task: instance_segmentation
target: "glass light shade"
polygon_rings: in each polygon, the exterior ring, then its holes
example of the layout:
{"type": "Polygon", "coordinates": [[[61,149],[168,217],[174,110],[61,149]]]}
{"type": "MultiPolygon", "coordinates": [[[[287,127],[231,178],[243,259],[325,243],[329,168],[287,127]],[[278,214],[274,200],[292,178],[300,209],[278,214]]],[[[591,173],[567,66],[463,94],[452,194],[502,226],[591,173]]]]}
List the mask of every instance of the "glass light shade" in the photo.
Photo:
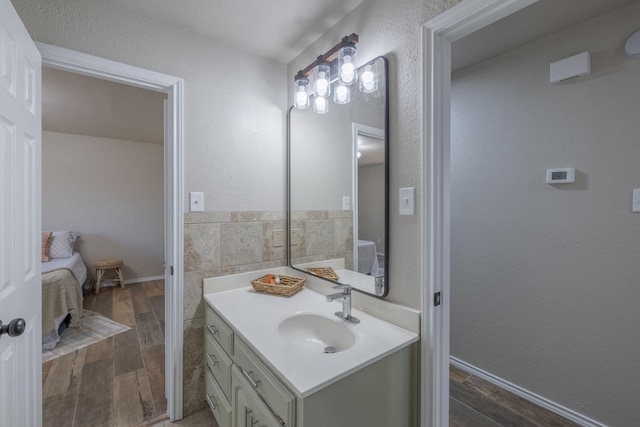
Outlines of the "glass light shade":
{"type": "Polygon", "coordinates": [[[299,109],[307,109],[309,106],[309,95],[308,91],[309,81],[306,77],[298,77],[295,79],[294,98],[294,106],[299,109]]]}
{"type": "Polygon", "coordinates": [[[325,97],[320,96],[316,96],[314,97],[313,108],[314,112],[319,114],[323,114],[328,112],[329,110],[329,99],[325,97]]]}
{"type": "Polygon", "coordinates": [[[331,88],[331,80],[330,69],[329,65],[325,64],[318,64],[314,69],[314,91],[317,96],[322,97],[328,98],[330,96],[331,88]]]}
{"type": "Polygon", "coordinates": [[[340,84],[335,88],[334,93],[334,102],[337,104],[346,104],[350,102],[350,87],[342,84],[340,84]]]}
{"type": "Polygon", "coordinates": [[[361,92],[366,93],[371,93],[376,91],[378,87],[377,77],[375,74],[371,65],[366,65],[363,69],[360,75],[360,82],[359,87],[361,92]]]}
{"type": "Polygon", "coordinates": [[[343,47],[338,51],[339,79],[340,83],[347,85],[351,85],[357,82],[358,78],[357,74],[356,59],[356,46],[348,45],[343,47]]]}

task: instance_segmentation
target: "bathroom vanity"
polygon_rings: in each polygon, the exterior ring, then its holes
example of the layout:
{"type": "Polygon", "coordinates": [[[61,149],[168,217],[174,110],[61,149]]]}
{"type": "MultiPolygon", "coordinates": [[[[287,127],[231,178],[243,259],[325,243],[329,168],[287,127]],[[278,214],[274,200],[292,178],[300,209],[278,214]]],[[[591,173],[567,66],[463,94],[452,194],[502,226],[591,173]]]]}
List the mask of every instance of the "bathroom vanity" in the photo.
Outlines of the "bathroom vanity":
{"type": "Polygon", "coordinates": [[[354,314],[362,321],[358,324],[350,324],[333,315],[341,306],[339,302],[328,303],[322,293],[306,288],[290,298],[256,292],[250,287],[235,287],[224,282],[247,283],[245,274],[211,279],[220,283],[219,289],[231,289],[208,293],[205,284],[205,375],[206,399],[221,427],[338,427],[357,426],[380,427],[417,425],[417,347],[418,335],[391,323],[354,308],[354,314]]]}

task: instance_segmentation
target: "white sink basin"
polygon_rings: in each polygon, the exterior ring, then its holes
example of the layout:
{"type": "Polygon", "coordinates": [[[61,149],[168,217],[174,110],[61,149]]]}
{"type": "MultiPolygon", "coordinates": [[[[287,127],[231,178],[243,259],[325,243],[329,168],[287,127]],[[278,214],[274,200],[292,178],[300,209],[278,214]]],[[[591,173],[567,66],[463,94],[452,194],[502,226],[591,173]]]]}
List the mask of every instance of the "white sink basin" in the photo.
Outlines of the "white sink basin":
{"type": "Polygon", "coordinates": [[[315,353],[332,353],[344,351],[352,347],[356,341],[356,335],[344,325],[333,319],[322,315],[311,313],[299,313],[291,316],[283,320],[278,327],[279,332],[285,339],[288,342],[303,350],[315,353]]]}

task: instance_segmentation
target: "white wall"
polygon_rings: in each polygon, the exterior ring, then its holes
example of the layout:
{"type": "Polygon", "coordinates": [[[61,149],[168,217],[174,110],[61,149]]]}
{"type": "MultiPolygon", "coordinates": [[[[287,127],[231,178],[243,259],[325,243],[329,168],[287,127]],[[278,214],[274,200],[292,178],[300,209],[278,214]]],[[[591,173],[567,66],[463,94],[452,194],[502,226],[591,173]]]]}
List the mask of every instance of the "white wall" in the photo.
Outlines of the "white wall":
{"type": "Polygon", "coordinates": [[[462,71],[454,75],[452,102],[452,168],[451,353],[463,360],[610,426],[636,426],[640,417],[638,398],[640,391],[639,338],[640,214],[631,212],[631,190],[640,187],[640,107],[640,60],[624,57],[623,46],[627,37],[640,28],[640,2],[561,32],[462,71]],[[549,84],[549,63],[585,50],[592,53],[592,76],[554,87],[549,84]],[[574,185],[550,186],[543,181],[546,168],[573,166],[579,171],[574,185]]]}
{"type": "Polygon", "coordinates": [[[429,231],[420,229],[420,217],[425,214],[420,208],[425,189],[421,188],[421,89],[421,26],[431,18],[456,4],[458,0],[366,0],[288,65],[288,85],[291,92],[295,73],[310,63],[318,56],[340,41],[343,36],[355,32],[361,37],[358,46],[358,60],[361,64],[383,54],[390,60],[390,240],[389,301],[420,309],[420,268],[423,258],[420,242],[421,234],[429,231]],[[416,187],[416,216],[398,216],[398,189],[402,187],[416,187]]]}
{"type": "Polygon", "coordinates": [[[163,145],[44,131],[43,136],[42,175],[43,181],[42,220],[44,230],[69,230],[81,232],[81,236],[76,245],[93,277],[95,272],[94,263],[99,260],[116,257],[124,260],[123,272],[125,280],[163,275],[164,245],[163,202],[163,145]]]}
{"type": "Polygon", "coordinates": [[[259,210],[284,210],[284,132],[286,97],[285,66],[202,36],[176,22],[164,22],[155,17],[140,14],[121,3],[117,7],[106,1],[71,2],[58,0],[43,2],[36,0],[14,0],[13,4],[34,40],[64,47],[183,78],[185,82],[185,202],[190,191],[204,191],[206,211],[259,210]],[[264,173],[264,165],[269,165],[269,173],[264,173]]]}

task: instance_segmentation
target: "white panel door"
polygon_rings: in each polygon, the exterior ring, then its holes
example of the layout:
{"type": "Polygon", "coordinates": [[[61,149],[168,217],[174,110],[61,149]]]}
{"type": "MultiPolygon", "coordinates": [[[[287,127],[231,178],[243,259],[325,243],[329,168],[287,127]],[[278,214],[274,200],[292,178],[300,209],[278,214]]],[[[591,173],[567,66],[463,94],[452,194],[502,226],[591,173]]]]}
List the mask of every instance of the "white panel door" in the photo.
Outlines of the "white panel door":
{"type": "Polygon", "coordinates": [[[41,57],[39,53],[9,0],[0,0],[0,319],[3,323],[3,330],[13,319],[24,319],[26,325],[22,334],[16,337],[6,333],[0,336],[0,426],[40,426],[42,421],[41,372],[41,267],[40,261],[41,197],[41,57]]]}

